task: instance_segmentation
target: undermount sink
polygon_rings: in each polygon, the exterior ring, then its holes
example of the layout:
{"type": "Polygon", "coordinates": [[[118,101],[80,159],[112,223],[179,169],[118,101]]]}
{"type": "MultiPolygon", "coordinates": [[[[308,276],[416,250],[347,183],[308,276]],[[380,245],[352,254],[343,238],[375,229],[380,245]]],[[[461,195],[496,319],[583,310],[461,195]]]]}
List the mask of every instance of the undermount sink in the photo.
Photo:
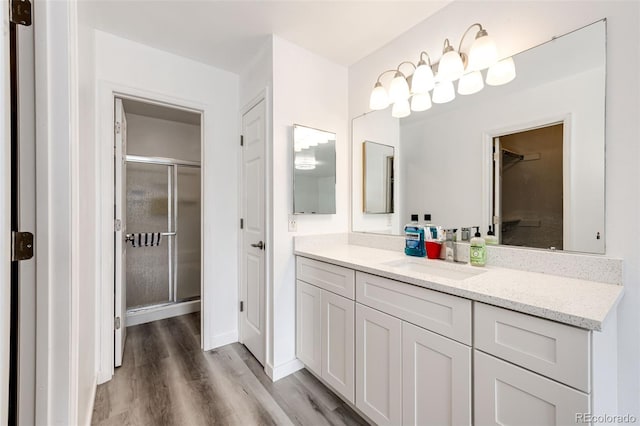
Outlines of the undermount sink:
{"type": "Polygon", "coordinates": [[[382,263],[385,265],[406,271],[421,273],[459,281],[479,275],[487,271],[482,269],[474,269],[470,266],[447,263],[445,261],[408,258],[382,263]]]}

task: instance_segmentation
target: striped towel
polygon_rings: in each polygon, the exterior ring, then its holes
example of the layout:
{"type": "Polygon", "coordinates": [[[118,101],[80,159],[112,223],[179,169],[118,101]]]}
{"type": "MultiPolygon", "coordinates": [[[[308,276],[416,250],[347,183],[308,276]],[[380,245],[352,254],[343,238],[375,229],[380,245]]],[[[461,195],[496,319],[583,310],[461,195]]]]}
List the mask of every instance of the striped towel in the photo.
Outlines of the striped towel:
{"type": "Polygon", "coordinates": [[[131,241],[133,247],[141,247],[160,246],[162,238],[162,233],[158,232],[151,233],[150,231],[146,233],[135,233],[131,234],[131,241]]]}

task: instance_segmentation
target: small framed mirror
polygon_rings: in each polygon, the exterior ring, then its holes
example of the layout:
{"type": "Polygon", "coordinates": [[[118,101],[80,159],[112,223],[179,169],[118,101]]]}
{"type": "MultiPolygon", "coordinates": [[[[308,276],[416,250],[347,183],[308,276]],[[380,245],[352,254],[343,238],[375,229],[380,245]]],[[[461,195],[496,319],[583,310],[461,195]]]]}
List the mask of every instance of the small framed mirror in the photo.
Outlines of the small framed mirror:
{"type": "Polygon", "coordinates": [[[365,141],[362,145],[363,152],[362,156],[363,160],[363,212],[370,214],[385,214],[394,213],[394,147],[370,141],[365,141]]]}
{"type": "Polygon", "coordinates": [[[335,133],[312,128],[295,124],[293,128],[294,138],[294,170],[293,177],[294,195],[293,210],[294,214],[336,214],[336,158],[335,147],[336,137],[335,133]]]}

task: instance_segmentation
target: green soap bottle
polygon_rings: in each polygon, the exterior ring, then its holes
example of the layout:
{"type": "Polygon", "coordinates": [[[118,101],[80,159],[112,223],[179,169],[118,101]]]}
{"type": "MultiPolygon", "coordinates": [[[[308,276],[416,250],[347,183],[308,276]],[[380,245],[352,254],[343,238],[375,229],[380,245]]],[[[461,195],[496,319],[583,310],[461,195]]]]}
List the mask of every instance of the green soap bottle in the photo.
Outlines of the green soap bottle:
{"type": "Polygon", "coordinates": [[[475,227],[476,231],[474,237],[470,241],[470,264],[473,266],[485,266],[486,262],[486,244],[479,231],[479,227],[475,227]]]}

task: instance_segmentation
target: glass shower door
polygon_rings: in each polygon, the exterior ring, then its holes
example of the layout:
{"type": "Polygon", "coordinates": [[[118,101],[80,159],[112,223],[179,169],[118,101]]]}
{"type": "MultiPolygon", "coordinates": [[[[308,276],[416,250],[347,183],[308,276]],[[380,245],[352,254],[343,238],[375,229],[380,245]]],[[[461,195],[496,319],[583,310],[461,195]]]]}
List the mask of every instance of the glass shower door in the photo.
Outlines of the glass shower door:
{"type": "Polygon", "coordinates": [[[176,248],[176,275],[175,284],[176,301],[183,301],[199,297],[201,278],[200,274],[201,246],[200,218],[201,212],[201,202],[200,167],[176,166],[176,236],[175,240],[176,248]]]}
{"type": "MultiPolygon", "coordinates": [[[[171,178],[172,166],[157,164],[127,162],[127,233],[158,232],[168,232],[170,225],[170,216],[171,178]]],[[[148,247],[129,247],[126,254],[127,269],[126,273],[127,281],[126,295],[127,299],[127,309],[137,308],[145,306],[167,303],[171,301],[170,286],[171,266],[169,237],[163,236],[160,246],[148,247]]]]}

